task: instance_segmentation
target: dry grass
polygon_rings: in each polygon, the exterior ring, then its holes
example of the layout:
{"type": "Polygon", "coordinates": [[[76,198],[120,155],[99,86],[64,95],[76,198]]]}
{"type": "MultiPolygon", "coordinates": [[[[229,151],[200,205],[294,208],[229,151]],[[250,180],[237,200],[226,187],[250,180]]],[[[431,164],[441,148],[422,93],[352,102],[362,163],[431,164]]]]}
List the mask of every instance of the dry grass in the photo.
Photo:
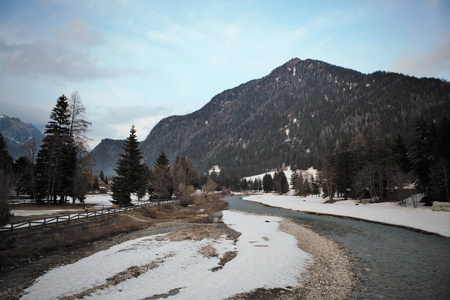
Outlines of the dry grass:
{"type": "Polygon", "coordinates": [[[227,203],[218,199],[222,196],[214,195],[196,197],[195,205],[186,207],[175,204],[163,204],[158,212],[156,207],[138,209],[125,213],[90,219],[84,219],[65,224],[49,225],[42,227],[0,233],[0,273],[4,273],[29,261],[56,251],[66,251],[71,248],[82,247],[84,244],[108,238],[119,234],[133,231],[161,223],[182,220],[189,222],[212,222],[212,214],[227,207],[227,203]]]}
{"type": "Polygon", "coordinates": [[[185,207],[173,204],[167,204],[161,205],[159,212],[157,206],[144,208],[140,212],[144,217],[150,218],[159,222],[167,222],[177,220],[184,220],[192,222],[198,222],[203,223],[208,222],[212,222],[212,215],[218,211],[225,209],[228,205],[228,203],[223,201],[218,200],[223,196],[215,195],[208,195],[204,196],[198,197],[195,200],[195,204],[185,207]]]}

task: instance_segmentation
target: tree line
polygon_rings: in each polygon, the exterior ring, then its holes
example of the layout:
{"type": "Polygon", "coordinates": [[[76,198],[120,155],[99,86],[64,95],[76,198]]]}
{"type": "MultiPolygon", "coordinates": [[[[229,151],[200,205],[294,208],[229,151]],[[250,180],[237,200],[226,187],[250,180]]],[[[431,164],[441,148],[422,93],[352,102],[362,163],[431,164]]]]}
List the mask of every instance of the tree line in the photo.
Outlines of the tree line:
{"type": "Polygon", "coordinates": [[[59,97],[50,115],[50,121],[46,124],[45,135],[39,150],[36,142],[30,141],[24,146],[29,156],[23,156],[14,161],[7,151],[7,147],[4,138],[0,133],[0,193],[2,221],[9,221],[10,214],[7,208],[7,201],[11,188],[15,190],[16,195],[25,194],[39,202],[65,203],[71,196],[74,202],[77,198],[83,203],[86,194],[91,186],[92,173],[86,144],[87,140],[86,134],[91,123],[85,120],[85,108],[77,91],[68,98],[64,94],[59,97]]]}
{"type": "Polygon", "coordinates": [[[450,122],[448,118],[444,118],[438,122],[434,121],[427,123],[421,116],[413,129],[414,137],[410,145],[406,145],[400,135],[393,139],[386,135],[376,126],[366,135],[359,134],[351,139],[344,139],[333,145],[329,145],[323,160],[322,170],[320,179],[325,196],[332,200],[334,195],[338,194],[346,199],[350,197],[354,199],[370,199],[371,202],[401,200],[411,195],[416,191],[425,195],[423,200],[427,205],[431,205],[433,201],[450,201],[449,187],[450,155],[450,122]]]}
{"type": "Polygon", "coordinates": [[[142,162],[143,158],[142,150],[140,149],[136,134],[136,128],[132,126],[129,137],[127,138],[115,170],[117,175],[112,178],[113,183],[111,187],[113,194],[113,198],[112,203],[123,206],[131,205],[131,194],[136,193],[139,199],[148,193],[150,197],[158,201],[158,210],[159,208],[159,200],[171,198],[173,194],[177,195],[180,199],[182,205],[186,206],[193,203],[192,195],[200,184],[198,173],[194,161],[187,157],[177,158],[172,167],[164,151],[161,152],[152,169],[142,162]]]}
{"type": "Polygon", "coordinates": [[[228,176],[225,170],[218,175],[214,172],[208,175],[199,176],[196,167],[194,160],[188,157],[177,157],[172,166],[164,151],[162,151],[151,169],[147,165],[143,163],[143,155],[138,142],[136,134],[136,130],[133,125],[123,147],[123,152],[117,162],[116,175],[112,179],[113,182],[111,188],[113,195],[112,203],[123,206],[132,205],[131,194],[136,193],[139,199],[147,194],[152,198],[156,200],[169,199],[174,195],[180,199],[182,205],[188,205],[193,203],[192,195],[197,189],[201,188],[203,192],[221,191],[226,192],[230,190],[237,191],[250,191],[248,190],[270,192],[274,191],[280,194],[288,193],[289,189],[289,183],[283,171],[276,171],[273,178],[270,174],[266,174],[263,179],[248,180],[244,178],[239,178],[235,176],[228,176]]]}

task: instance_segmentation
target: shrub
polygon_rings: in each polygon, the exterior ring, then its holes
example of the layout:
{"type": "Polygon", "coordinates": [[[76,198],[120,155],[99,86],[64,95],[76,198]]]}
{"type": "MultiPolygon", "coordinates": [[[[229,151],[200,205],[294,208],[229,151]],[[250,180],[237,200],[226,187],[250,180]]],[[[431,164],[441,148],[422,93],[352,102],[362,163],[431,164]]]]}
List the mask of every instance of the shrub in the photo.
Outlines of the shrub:
{"type": "Polygon", "coordinates": [[[195,189],[192,185],[186,186],[183,184],[179,184],[179,188],[180,194],[179,198],[181,206],[186,207],[195,203],[194,199],[193,194],[195,193],[195,189]]]}
{"type": "Polygon", "coordinates": [[[158,217],[158,213],[156,209],[152,207],[150,208],[145,208],[141,210],[141,212],[143,216],[155,219],[159,218],[158,217]]]}
{"type": "Polygon", "coordinates": [[[186,207],[195,203],[194,197],[189,195],[184,195],[180,197],[180,202],[179,202],[181,206],[186,207]]]}

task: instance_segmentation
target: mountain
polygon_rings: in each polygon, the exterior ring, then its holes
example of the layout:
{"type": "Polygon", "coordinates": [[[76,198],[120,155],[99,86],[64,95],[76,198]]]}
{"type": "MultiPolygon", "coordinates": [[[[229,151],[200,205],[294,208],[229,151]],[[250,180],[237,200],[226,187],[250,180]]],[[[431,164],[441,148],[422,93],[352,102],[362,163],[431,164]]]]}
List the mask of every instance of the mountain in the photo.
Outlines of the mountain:
{"type": "Polygon", "coordinates": [[[123,151],[122,150],[125,140],[103,139],[90,153],[91,159],[94,164],[93,171],[94,174],[99,175],[101,170],[105,175],[109,177],[115,175],[116,162],[119,160],[120,155],[123,151]]]}
{"type": "Polygon", "coordinates": [[[29,141],[35,140],[38,149],[44,137],[44,134],[31,124],[26,123],[22,122],[19,118],[11,117],[1,114],[0,117],[0,131],[3,135],[7,143],[8,151],[15,160],[21,156],[28,156],[27,152],[22,147],[29,141]]]}
{"type": "Polygon", "coordinates": [[[284,164],[304,168],[312,166],[318,167],[328,142],[334,142],[345,137],[351,137],[360,132],[365,134],[375,125],[393,136],[401,134],[406,142],[412,139],[412,129],[418,117],[422,115],[428,120],[441,118],[450,114],[450,83],[436,79],[418,78],[387,72],[377,72],[367,75],[353,70],[340,67],[316,60],[301,60],[296,58],[275,69],[268,75],[260,79],[250,81],[237,87],[223,92],[214,97],[201,109],[185,116],[171,116],[160,121],[141,144],[146,163],[151,167],[162,149],[172,162],[177,156],[189,156],[196,161],[200,170],[204,171],[214,165],[218,165],[228,174],[242,176],[261,173],[284,164]]]}

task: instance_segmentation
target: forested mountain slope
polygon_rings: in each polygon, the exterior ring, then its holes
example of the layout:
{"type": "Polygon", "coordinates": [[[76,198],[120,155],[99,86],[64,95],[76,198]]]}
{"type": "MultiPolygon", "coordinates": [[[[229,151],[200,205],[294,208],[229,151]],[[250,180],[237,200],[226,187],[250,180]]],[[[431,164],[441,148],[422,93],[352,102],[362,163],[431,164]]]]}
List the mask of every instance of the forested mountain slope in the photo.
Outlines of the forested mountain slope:
{"type": "Polygon", "coordinates": [[[376,72],[368,75],[352,70],[315,60],[292,59],[263,78],[250,81],[237,87],[223,92],[214,97],[201,109],[185,116],[171,116],[160,121],[141,144],[147,165],[151,166],[162,149],[172,161],[178,156],[189,156],[196,161],[199,169],[203,171],[216,164],[220,165],[227,174],[241,176],[261,173],[269,169],[280,167],[283,163],[297,167],[305,168],[312,165],[318,167],[328,142],[333,142],[346,136],[350,137],[360,132],[365,133],[375,125],[393,136],[401,134],[407,143],[412,137],[414,123],[421,114],[428,120],[441,118],[450,114],[450,83],[435,79],[417,78],[394,73],[376,72]]]}
{"type": "Polygon", "coordinates": [[[120,156],[123,151],[123,145],[125,144],[125,140],[103,139],[90,153],[92,164],[93,162],[93,170],[94,174],[99,175],[102,170],[106,176],[111,176],[115,174],[116,163],[120,156]]]}

